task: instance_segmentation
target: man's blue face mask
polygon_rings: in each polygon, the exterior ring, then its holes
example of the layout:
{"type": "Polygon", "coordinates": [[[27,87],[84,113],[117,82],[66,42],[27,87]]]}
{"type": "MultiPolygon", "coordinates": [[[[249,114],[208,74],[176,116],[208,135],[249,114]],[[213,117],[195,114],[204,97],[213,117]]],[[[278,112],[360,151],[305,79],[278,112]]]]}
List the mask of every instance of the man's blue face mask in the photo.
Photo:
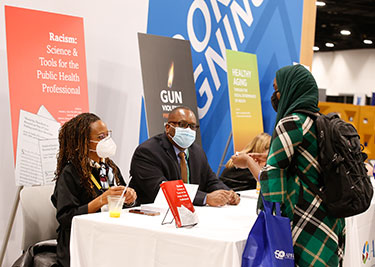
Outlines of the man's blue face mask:
{"type": "Polygon", "coordinates": [[[193,130],[188,127],[187,128],[175,127],[170,124],[169,124],[171,127],[175,129],[175,135],[172,137],[171,135],[172,140],[180,147],[185,149],[191,146],[195,140],[196,136],[196,131],[193,130]]]}

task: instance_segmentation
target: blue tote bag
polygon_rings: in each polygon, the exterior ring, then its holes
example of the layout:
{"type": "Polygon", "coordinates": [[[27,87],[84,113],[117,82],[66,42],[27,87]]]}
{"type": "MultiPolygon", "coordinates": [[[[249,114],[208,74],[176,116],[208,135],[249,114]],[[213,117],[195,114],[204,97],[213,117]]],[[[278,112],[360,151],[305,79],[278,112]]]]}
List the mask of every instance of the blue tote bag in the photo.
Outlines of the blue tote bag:
{"type": "Polygon", "coordinates": [[[289,218],[280,216],[280,203],[276,203],[265,201],[262,195],[264,210],[261,211],[249,234],[245,248],[242,257],[242,267],[264,266],[267,267],[294,267],[294,256],[290,222],[289,218]],[[272,215],[273,205],[275,205],[276,215],[272,215]]]}

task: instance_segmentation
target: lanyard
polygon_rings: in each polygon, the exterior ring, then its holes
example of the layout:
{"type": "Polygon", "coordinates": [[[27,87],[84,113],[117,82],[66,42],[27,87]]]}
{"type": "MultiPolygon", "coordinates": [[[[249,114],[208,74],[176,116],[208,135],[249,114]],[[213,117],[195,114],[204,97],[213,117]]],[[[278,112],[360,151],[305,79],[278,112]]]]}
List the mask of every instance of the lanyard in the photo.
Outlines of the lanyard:
{"type": "Polygon", "coordinates": [[[186,158],[187,172],[187,183],[190,184],[190,173],[188,161],[189,157],[189,151],[187,148],[186,153],[186,158]]]}
{"type": "MultiPolygon", "coordinates": [[[[90,178],[91,180],[95,185],[99,191],[102,191],[102,187],[98,182],[92,173],[91,172],[90,178]]],[[[108,185],[108,190],[110,187],[109,181],[108,177],[109,173],[108,172],[106,182],[108,185]]]]}
{"type": "Polygon", "coordinates": [[[91,179],[91,180],[95,185],[98,189],[99,190],[103,189],[102,188],[101,186],[97,181],[93,175],[92,173],[90,177],[91,179]]]}

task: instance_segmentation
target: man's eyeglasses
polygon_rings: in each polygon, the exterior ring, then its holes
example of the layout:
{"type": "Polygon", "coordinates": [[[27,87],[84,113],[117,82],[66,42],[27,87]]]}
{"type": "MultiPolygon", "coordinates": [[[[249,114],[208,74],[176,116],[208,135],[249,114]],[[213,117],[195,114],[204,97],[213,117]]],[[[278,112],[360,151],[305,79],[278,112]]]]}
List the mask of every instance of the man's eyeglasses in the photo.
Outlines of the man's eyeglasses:
{"type": "Polygon", "coordinates": [[[177,122],[170,121],[167,123],[172,123],[177,125],[178,127],[185,128],[189,127],[191,129],[195,131],[199,128],[199,125],[194,124],[190,124],[185,121],[181,121],[177,122]]]}

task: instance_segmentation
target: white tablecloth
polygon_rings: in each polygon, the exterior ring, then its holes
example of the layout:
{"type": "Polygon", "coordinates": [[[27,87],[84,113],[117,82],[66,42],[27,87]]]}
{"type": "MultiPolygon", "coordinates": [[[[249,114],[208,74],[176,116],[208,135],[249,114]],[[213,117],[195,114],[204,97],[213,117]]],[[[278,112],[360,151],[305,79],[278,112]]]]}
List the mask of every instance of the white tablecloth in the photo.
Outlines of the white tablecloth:
{"type": "MultiPolygon", "coordinates": [[[[375,198],[373,195],[372,203],[368,210],[361,214],[352,217],[346,218],[346,246],[344,262],[344,267],[358,267],[356,266],[366,267],[375,266],[375,198]]],[[[375,184],[374,177],[372,177],[372,182],[375,190],[375,184]]]]}
{"type": "Polygon", "coordinates": [[[120,266],[145,267],[149,266],[158,267],[176,266],[196,267],[203,266],[207,267],[230,266],[240,266],[242,253],[250,230],[257,217],[255,212],[256,206],[256,199],[242,197],[239,206],[226,206],[218,208],[210,207],[196,207],[199,219],[199,224],[192,228],[176,228],[174,224],[166,225],[161,225],[162,215],[156,217],[129,213],[124,210],[120,218],[110,218],[108,213],[100,213],[78,216],[73,218],[70,247],[72,267],[97,266],[120,266]]]}
{"type": "MultiPolygon", "coordinates": [[[[241,266],[241,256],[250,230],[257,217],[255,212],[256,206],[255,190],[249,192],[241,192],[241,203],[237,206],[227,206],[218,208],[210,207],[195,207],[199,217],[199,224],[192,228],[176,228],[174,224],[166,225],[161,225],[162,215],[156,217],[129,213],[124,209],[120,218],[110,218],[108,213],[100,213],[77,216],[73,218],[71,238],[71,267],[102,266],[113,267],[117,266],[148,267],[173,267],[177,266],[196,267],[202,266],[207,267],[237,267],[241,266]]],[[[362,214],[346,219],[347,228],[345,257],[344,262],[344,267],[365,266],[375,266],[375,197],[368,211],[362,214]],[[362,257],[368,250],[362,251],[367,241],[369,245],[368,255],[365,264],[362,257]]]]}

